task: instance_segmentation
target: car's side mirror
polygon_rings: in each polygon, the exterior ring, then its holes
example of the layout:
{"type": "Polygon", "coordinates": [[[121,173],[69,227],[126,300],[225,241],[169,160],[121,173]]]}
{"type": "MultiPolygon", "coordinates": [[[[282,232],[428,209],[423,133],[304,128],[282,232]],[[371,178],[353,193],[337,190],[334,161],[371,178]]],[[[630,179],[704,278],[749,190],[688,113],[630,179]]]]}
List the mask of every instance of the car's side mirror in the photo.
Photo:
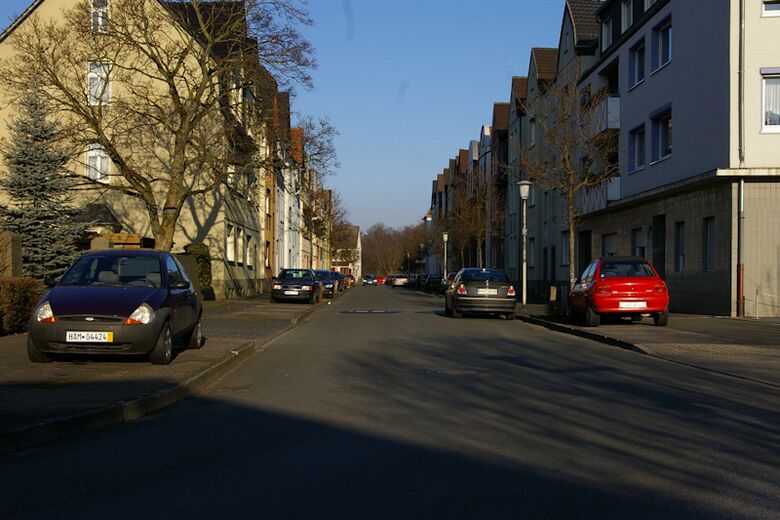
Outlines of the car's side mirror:
{"type": "Polygon", "coordinates": [[[57,278],[53,277],[50,275],[45,275],[43,281],[44,285],[48,288],[52,288],[53,287],[57,284],[58,280],[57,278]]]}
{"type": "Polygon", "coordinates": [[[190,283],[189,283],[185,281],[178,281],[180,282],[175,282],[171,284],[170,285],[172,289],[181,290],[190,288],[190,283]]]}

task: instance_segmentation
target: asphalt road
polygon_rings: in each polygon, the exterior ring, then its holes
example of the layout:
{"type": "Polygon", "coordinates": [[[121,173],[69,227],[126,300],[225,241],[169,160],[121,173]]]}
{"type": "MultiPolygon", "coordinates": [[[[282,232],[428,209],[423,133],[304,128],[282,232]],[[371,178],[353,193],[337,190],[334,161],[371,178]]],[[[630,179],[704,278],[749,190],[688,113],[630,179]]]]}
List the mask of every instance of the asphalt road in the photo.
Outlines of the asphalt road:
{"type": "Polygon", "coordinates": [[[780,390],[688,368],[521,323],[489,318],[444,318],[441,298],[402,289],[358,287],[252,357],[209,391],[147,420],[0,459],[0,518],[693,518],[777,518],[780,513],[780,390]]]}

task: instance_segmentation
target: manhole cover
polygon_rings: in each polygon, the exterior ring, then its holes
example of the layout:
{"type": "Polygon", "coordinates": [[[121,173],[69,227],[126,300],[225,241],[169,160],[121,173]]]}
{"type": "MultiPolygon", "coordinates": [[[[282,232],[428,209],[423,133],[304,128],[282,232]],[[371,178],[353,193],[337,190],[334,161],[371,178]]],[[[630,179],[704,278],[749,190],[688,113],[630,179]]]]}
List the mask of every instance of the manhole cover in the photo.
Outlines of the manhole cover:
{"type": "Polygon", "coordinates": [[[340,311],[340,313],[349,314],[391,314],[398,313],[401,311],[378,309],[357,309],[355,310],[350,310],[340,311]]]}

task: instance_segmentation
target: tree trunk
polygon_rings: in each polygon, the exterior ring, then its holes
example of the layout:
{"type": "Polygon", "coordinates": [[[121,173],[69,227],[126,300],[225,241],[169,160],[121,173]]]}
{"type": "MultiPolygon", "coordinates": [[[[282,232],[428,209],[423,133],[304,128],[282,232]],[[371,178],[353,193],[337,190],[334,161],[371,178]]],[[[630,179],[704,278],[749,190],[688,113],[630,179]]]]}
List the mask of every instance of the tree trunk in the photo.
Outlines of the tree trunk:
{"type": "Polygon", "coordinates": [[[575,245],[575,223],[574,193],[570,189],[567,194],[567,217],[568,232],[569,254],[569,287],[570,291],[573,289],[577,278],[575,260],[576,256],[575,245]]]}
{"type": "Polygon", "coordinates": [[[483,267],[483,257],[482,244],[482,240],[478,238],[476,246],[477,252],[477,259],[478,267],[481,268],[483,267]]]}
{"type": "Polygon", "coordinates": [[[173,209],[168,209],[163,212],[163,217],[158,228],[153,231],[155,242],[155,248],[164,251],[171,251],[174,244],[174,236],[176,225],[180,212],[180,211],[173,209]]]}

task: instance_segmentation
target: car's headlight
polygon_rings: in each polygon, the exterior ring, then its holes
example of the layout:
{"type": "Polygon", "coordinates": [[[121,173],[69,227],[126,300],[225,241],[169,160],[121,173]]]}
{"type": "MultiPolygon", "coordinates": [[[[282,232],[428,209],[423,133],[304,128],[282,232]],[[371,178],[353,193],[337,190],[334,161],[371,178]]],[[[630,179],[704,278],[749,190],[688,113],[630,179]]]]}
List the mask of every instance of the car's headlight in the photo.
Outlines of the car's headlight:
{"type": "Polygon", "coordinates": [[[55,323],[56,320],[49,302],[47,301],[40,305],[36,311],[35,316],[37,322],[42,323],[55,323]]]}
{"type": "Polygon", "coordinates": [[[302,286],[301,289],[303,291],[312,291],[313,289],[313,287],[311,286],[302,286]]]}
{"type": "Polygon", "coordinates": [[[278,290],[282,289],[282,285],[278,284],[274,284],[273,287],[274,290],[278,290]]]}
{"type": "Polygon", "coordinates": [[[139,306],[125,321],[124,323],[129,325],[134,324],[147,324],[151,321],[154,312],[151,306],[145,303],[139,306]]]}

